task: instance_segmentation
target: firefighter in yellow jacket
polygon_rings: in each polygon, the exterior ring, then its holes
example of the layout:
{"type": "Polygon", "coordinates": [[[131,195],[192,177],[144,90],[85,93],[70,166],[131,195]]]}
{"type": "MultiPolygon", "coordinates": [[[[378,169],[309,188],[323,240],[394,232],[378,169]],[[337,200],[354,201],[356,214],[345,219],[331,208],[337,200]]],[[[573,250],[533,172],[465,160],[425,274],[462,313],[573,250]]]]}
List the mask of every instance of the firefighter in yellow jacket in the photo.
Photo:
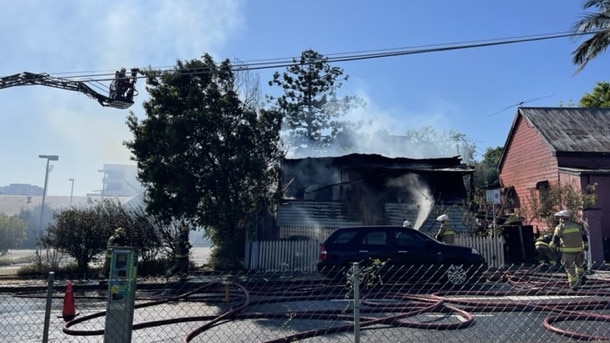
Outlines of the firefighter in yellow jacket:
{"type": "Polygon", "coordinates": [[[110,264],[112,255],[111,247],[116,246],[124,246],[126,243],[126,233],[124,228],[118,227],[110,237],[107,242],[107,248],[105,256],[105,260],[101,271],[100,272],[98,277],[100,280],[107,279],[109,275],[110,264]]]}
{"type": "Polygon", "coordinates": [[[455,232],[449,224],[449,215],[443,214],[437,218],[436,221],[441,222],[440,227],[435,236],[436,239],[442,242],[449,244],[454,244],[455,236],[455,232]]]}
{"type": "Polygon", "coordinates": [[[539,264],[547,264],[551,267],[555,267],[557,260],[556,249],[551,247],[550,245],[552,241],[552,234],[547,234],[543,235],[540,235],[536,238],[535,243],[535,249],[538,259],[539,264]]]}
{"type": "Polygon", "coordinates": [[[575,289],[579,287],[584,280],[585,269],[584,268],[585,262],[584,251],[588,249],[588,242],[587,237],[580,225],[574,222],[570,219],[571,213],[565,209],[554,214],[559,219],[559,223],[555,229],[553,239],[552,246],[557,246],[562,255],[562,263],[567,274],[569,287],[575,289]]]}

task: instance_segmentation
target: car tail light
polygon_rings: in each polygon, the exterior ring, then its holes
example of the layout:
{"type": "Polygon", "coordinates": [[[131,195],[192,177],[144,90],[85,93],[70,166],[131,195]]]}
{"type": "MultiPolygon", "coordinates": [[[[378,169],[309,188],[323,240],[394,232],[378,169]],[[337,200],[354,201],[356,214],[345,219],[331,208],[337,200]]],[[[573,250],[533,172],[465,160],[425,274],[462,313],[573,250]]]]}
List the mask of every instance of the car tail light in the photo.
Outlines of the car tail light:
{"type": "Polygon", "coordinates": [[[319,257],[322,261],[326,260],[328,255],[325,247],[322,243],[320,246],[320,250],[319,257]]]}

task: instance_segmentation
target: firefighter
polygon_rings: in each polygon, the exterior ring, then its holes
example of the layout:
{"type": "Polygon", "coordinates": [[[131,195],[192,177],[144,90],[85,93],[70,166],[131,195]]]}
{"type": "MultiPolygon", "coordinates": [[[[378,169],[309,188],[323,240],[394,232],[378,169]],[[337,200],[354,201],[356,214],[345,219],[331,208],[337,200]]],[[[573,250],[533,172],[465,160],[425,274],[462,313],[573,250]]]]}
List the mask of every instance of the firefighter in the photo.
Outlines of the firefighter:
{"type": "Polygon", "coordinates": [[[538,260],[540,264],[548,264],[551,268],[555,267],[557,258],[556,256],[555,249],[550,246],[550,244],[552,241],[552,235],[548,234],[543,235],[539,235],[535,241],[535,249],[537,254],[538,260]]]}
{"type": "Polygon", "coordinates": [[[449,244],[454,244],[455,232],[449,224],[449,215],[443,214],[435,219],[440,223],[440,227],[435,236],[436,239],[442,242],[449,244]]]}
{"type": "Polygon", "coordinates": [[[188,226],[183,225],[180,230],[176,246],[174,252],[174,263],[165,273],[166,279],[178,272],[181,279],[185,279],[188,275],[189,259],[189,253],[192,246],[189,241],[189,234],[190,230],[188,226]]]}
{"type": "Polygon", "coordinates": [[[127,78],[126,74],[126,70],[125,68],[121,68],[116,77],[117,77],[117,96],[120,98],[125,98],[125,94],[127,91],[129,87],[129,81],[127,78]]]}
{"type": "Polygon", "coordinates": [[[584,266],[585,264],[584,251],[588,249],[588,244],[587,237],[580,225],[574,222],[570,218],[570,212],[566,210],[562,210],[553,215],[559,219],[559,223],[555,229],[551,246],[557,246],[562,256],[561,263],[566,271],[569,287],[576,290],[584,281],[584,277],[585,271],[584,266]]]}
{"type": "Polygon", "coordinates": [[[123,227],[118,227],[110,237],[107,242],[106,252],[105,256],[105,260],[101,271],[98,277],[101,280],[107,279],[110,267],[110,264],[112,255],[112,251],[109,247],[118,246],[124,246],[126,243],[126,233],[123,227]]]}

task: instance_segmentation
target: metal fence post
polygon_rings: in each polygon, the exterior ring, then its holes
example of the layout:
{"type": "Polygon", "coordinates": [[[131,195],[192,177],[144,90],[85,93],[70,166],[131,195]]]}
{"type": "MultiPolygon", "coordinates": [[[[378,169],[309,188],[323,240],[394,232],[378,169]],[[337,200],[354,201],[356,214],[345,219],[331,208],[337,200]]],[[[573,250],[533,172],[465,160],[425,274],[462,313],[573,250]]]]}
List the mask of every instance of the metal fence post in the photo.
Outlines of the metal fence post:
{"type": "Polygon", "coordinates": [[[360,343],[360,302],[359,298],[360,296],[359,285],[360,287],[359,278],[360,274],[359,263],[355,262],[352,266],[353,271],[352,275],[352,279],[351,281],[353,289],[354,315],[354,343],[360,343]]]}
{"type": "Polygon", "coordinates": [[[49,272],[48,283],[46,303],[45,314],[43,337],[42,343],[48,343],[48,338],[50,322],[50,316],[52,304],[53,297],[54,281],[54,271],[49,272]]]}

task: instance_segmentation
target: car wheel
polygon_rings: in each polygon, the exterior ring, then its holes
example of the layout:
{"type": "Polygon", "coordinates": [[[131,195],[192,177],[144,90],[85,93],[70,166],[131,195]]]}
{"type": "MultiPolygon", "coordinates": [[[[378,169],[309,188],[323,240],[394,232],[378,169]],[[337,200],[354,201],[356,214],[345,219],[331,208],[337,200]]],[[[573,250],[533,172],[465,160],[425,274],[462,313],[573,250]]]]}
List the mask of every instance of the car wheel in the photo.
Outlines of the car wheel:
{"type": "MultiPolygon", "coordinates": [[[[349,266],[345,266],[346,270],[344,274],[346,285],[350,286],[352,285],[352,281],[354,278],[354,265],[347,265],[349,266]]],[[[362,285],[364,280],[364,274],[362,270],[362,266],[360,266],[360,272],[358,276],[358,285],[362,285]]]]}
{"type": "Polygon", "coordinates": [[[468,273],[466,268],[462,265],[450,265],[447,269],[445,274],[448,282],[454,286],[460,286],[466,284],[468,277],[468,273]]]}

